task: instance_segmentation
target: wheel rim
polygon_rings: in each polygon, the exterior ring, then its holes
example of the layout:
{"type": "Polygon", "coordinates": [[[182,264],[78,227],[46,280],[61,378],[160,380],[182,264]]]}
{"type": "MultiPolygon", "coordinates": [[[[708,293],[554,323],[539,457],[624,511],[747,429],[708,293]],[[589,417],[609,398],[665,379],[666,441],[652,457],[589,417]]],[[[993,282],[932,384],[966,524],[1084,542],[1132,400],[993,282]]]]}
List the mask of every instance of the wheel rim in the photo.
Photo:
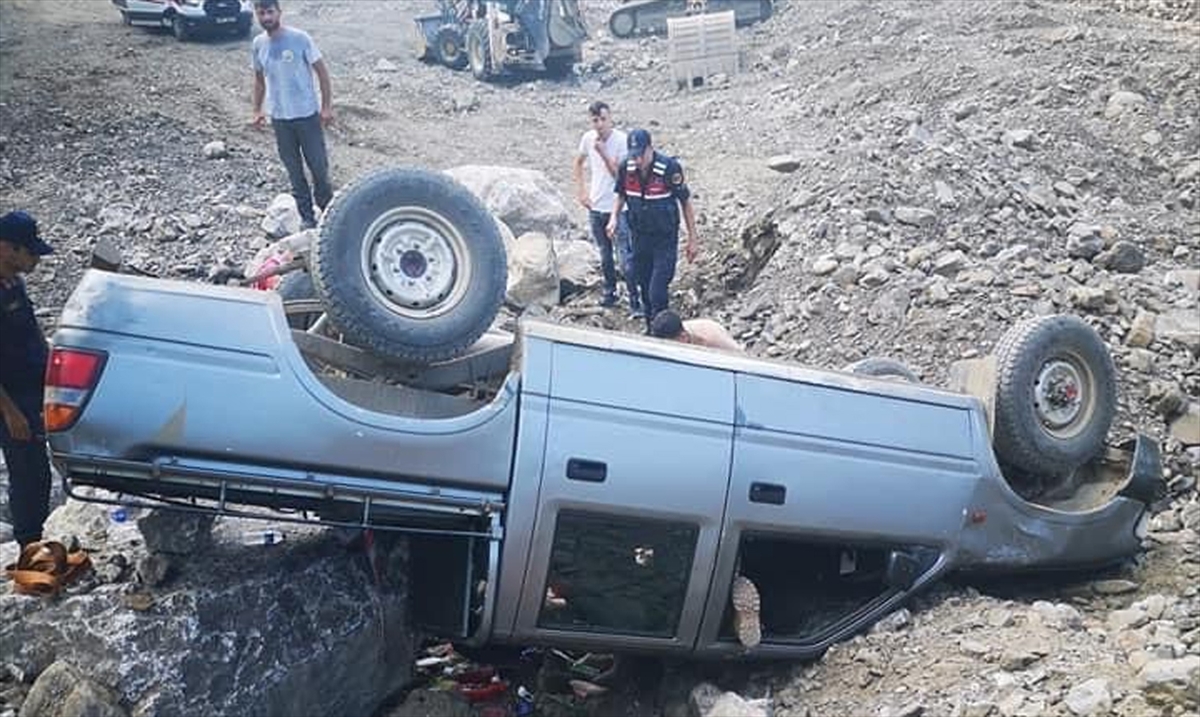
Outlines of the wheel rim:
{"type": "Polygon", "coordinates": [[[1095,395],[1093,388],[1093,378],[1085,363],[1072,356],[1063,356],[1047,361],[1040,370],[1034,388],[1034,404],[1038,419],[1044,430],[1058,439],[1069,438],[1079,433],[1087,423],[1094,409],[1095,395]]]}
{"type": "Polygon", "coordinates": [[[184,38],[185,32],[183,21],[177,16],[172,20],[172,28],[175,36],[180,39],[184,38]]]}
{"type": "Polygon", "coordinates": [[[471,279],[466,240],[449,220],[437,213],[420,207],[399,207],[383,214],[368,227],[363,243],[362,270],[372,293],[386,308],[401,316],[420,319],[432,318],[450,311],[462,301],[471,279]]]}
{"type": "Polygon", "coordinates": [[[631,35],[636,25],[635,20],[632,14],[628,12],[618,12],[611,17],[610,22],[610,29],[615,36],[624,37],[631,35]]]}
{"type": "Polygon", "coordinates": [[[453,38],[446,38],[442,40],[441,49],[442,56],[446,62],[452,62],[458,59],[460,52],[459,44],[453,38]]]}

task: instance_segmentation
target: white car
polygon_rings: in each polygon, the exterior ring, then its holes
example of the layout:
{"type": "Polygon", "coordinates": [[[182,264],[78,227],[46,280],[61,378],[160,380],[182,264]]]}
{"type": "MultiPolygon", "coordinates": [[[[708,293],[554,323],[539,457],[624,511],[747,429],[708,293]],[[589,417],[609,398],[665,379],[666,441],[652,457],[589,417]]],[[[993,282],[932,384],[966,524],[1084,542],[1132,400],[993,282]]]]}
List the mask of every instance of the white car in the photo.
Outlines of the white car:
{"type": "Polygon", "coordinates": [[[227,33],[242,37],[249,36],[253,23],[253,9],[250,0],[113,0],[113,4],[117,6],[125,24],[158,28],[170,28],[175,36],[181,41],[190,39],[202,33],[227,33]]]}

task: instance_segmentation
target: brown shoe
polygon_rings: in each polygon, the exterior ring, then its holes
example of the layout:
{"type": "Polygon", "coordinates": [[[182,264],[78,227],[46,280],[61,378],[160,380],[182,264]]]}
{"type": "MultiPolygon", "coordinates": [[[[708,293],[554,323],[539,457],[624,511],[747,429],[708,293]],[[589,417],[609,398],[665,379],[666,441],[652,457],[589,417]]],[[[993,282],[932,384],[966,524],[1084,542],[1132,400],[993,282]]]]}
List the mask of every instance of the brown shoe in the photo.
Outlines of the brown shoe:
{"type": "Polygon", "coordinates": [[[731,599],[735,613],[735,625],[736,633],[741,644],[748,648],[756,647],[760,643],[762,635],[760,619],[760,609],[761,605],[759,593],[753,582],[744,576],[738,575],[733,582],[731,599]]]}

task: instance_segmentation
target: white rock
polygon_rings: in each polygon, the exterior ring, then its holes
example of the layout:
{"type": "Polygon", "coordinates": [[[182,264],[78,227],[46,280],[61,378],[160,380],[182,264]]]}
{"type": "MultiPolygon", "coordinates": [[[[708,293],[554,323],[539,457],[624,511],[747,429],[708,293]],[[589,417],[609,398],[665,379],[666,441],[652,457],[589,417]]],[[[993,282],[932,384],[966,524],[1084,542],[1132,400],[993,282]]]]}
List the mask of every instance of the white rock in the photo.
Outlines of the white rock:
{"type": "Polygon", "coordinates": [[[281,193],[274,198],[268,207],[260,224],[264,232],[273,239],[281,239],[298,233],[301,228],[301,218],[298,211],[295,199],[289,194],[281,193]]]}
{"type": "Polygon", "coordinates": [[[767,166],[774,171],[782,173],[791,173],[797,171],[801,166],[801,162],[797,157],[790,155],[777,155],[770,157],[767,161],[767,166]]]}
{"type": "Polygon", "coordinates": [[[838,268],[839,264],[837,260],[829,257],[823,257],[816,260],[813,264],[811,270],[814,275],[823,276],[830,274],[838,268]]]}
{"type": "Polygon", "coordinates": [[[1110,119],[1115,118],[1125,113],[1130,110],[1144,106],[1147,103],[1145,97],[1138,93],[1127,91],[1118,91],[1111,94],[1105,109],[1105,117],[1110,119]]]}
{"type": "Polygon", "coordinates": [[[1200,403],[1193,401],[1188,404],[1186,412],[1172,421],[1170,425],[1170,432],[1171,436],[1186,446],[1200,445],[1200,403]]]}
{"type": "Polygon", "coordinates": [[[755,704],[759,701],[749,701],[732,692],[724,692],[713,704],[707,713],[703,713],[703,717],[768,717],[769,711],[761,704],[755,704]]]}
{"type": "Polygon", "coordinates": [[[539,232],[553,239],[564,238],[570,234],[573,225],[564,196],[543,172],[531,169],[481,165],[465,165],[446,170],[447,174],[464,185],[483,202],[496,218],[503,222],[518,236],[528,232],[539,232]]]}
{"type": "Polygon", "coordinates": [[[225,142],[218,140],[214,140],[204,145],[203,150],[203,156],[207,159],[220,159],[228,156],[228,150],[225,142]]]}
{"type": "Polygon", "coordinates": [[[1070,689],[1063,701],[1072,714],[1080,716],[1099,714],[1106,714],[1111,710],[1113,702],[1108,682],[1102,678],[1092,678],[1070,689]]]}
{"type": "Polygon", "coordinates": [[[1158,659],[1147,662],[1138,673],[1137,677],[1142,690],[1150,702],[1160,704],[1186,700],[1190,697],[1194,704],[1197,694],[1200,694],[1200,656],[1191,655],[1178,659],[1158,659]]]}
{"type": "Polygon", "coordinates": [[[513,253],[509,256],[509,271],[507,289],[507,301],[519,307],[539,306],[546,308],[556,306],[559,301],[560,284],[553,242],[542,232],[526,232],[516,239],[513,253]]]}
{"type": "Polygon", "coordinates": [[[1200,351],[1200,313],[1193,308],[1189,309],[1177,309],[1164,312],[1157,317],[1155,335],[1161,339],[1175,341],[1187,347],[1193,351],[1200,351]]]}
{"type": "Polygon", "coordinates": [[[894,217],[898,222],[914,226],[925,227],[930,226],[936,222],[937,214],[933,210],[917,207],[897,207],[893,213],[894,217]]]}

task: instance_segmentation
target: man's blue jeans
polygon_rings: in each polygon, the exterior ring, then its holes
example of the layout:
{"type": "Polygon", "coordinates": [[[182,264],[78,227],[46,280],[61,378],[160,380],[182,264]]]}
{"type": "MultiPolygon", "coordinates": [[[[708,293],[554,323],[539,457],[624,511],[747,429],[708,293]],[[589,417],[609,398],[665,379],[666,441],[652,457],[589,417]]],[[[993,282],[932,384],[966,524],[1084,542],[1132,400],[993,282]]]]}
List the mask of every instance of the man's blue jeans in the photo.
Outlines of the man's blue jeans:
{"type": "Polygon", "coordinates": [[[290,120],[272,120],[278,152],[287,172],[299,214],[305,226],[315,226],[314,204],[323,211],[331,200],[333,192],[330,177],[327,151],[319,114],[315,114],[308,117],[290,120]],[[313,182],[311,187],[303,169],[306,163],[312,174],[313,182]]]}
{"type": "MultiPolygon", "coordinates": [[[[606,230],[611,214],[607,212],[590,211],[589,215],[591,232],[600,254],[604,286],[606,296],[616,296],[616,270],[614,258],[614,239],[609,238],[606,230]]],[[[632,308],[637,308],[640,304],[637,286],[634,276],[633,254],[630,238],[630,232],[626,212],[619,215],[615,239],[616,249],[616,259],[620,261],[621,272],[628,291],[632,308]]]]}

